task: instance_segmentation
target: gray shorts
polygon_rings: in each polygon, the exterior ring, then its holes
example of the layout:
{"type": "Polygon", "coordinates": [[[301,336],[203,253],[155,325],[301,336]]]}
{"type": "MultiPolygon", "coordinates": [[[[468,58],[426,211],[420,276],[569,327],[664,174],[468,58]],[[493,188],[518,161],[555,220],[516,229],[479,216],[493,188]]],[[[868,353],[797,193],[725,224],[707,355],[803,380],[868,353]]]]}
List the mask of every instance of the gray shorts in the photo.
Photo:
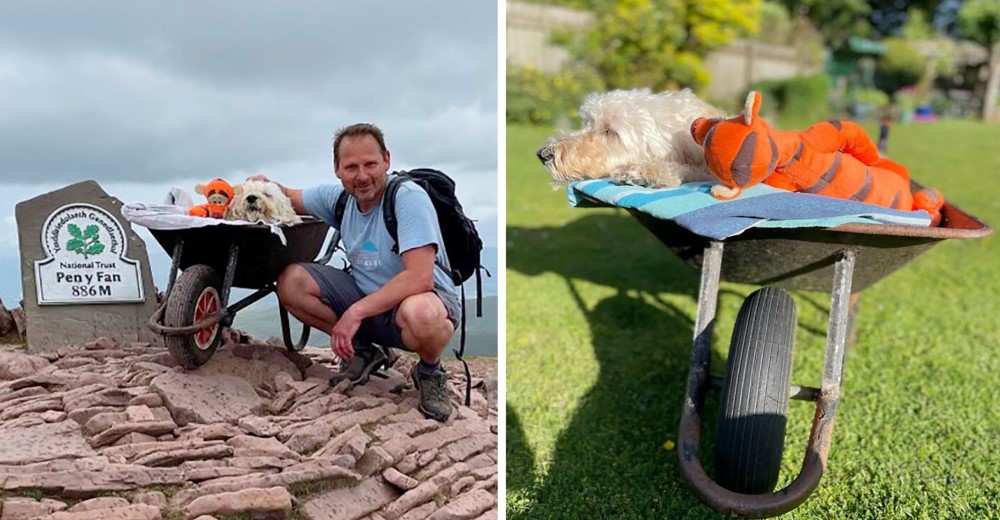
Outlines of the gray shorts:
{"type": "MultiPolygon", "coordinates": [[[[365,296],[349,273],[331,266],[313,263],[299,263],[311,276],[319,286],[321,300],[332,309],[339,318],[349,307],[365,296]]],[[[381,314],[363,320],[354,339],[355,345],[374,344],[408,350],[402,339],[402,331],[396,321],[397,307],[381,314]]],[[[457,302],[450,296],[434,290],[447,311],[449,321],[457,328],[461,312],[457,302]]]]}

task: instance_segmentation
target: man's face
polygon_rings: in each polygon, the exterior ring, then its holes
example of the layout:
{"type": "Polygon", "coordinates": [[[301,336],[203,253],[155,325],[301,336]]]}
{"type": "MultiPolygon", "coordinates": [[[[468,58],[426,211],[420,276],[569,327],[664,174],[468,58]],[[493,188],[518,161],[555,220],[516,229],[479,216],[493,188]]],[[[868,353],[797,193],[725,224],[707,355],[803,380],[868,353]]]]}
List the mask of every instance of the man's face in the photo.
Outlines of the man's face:
{"type": "Polygon", "coordinates": [[[366,211],[378,201],[385,189],[390,161],[388,150],[383,155],[375,138],[368,134],[364,135],[343,137],[339,145],[339,164],[334,171],[341,181],[346,191],[357,200],[360,208],[366,211]]]}

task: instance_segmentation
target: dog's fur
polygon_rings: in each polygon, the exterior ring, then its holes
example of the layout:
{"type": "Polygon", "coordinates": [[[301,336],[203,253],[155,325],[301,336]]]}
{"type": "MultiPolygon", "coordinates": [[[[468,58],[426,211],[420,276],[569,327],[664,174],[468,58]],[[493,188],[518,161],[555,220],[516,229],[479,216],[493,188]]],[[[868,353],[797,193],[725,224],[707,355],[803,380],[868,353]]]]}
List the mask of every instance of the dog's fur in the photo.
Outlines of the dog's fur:
{"type": "Polygon", "coordinates": [[[226,215],[226,219],[275,224],[295,224],[301,222],[301,218],[295,214],[291,201],[282,191],[280,187],[272,182],[251,180],[233,187],[236,195],[230,204],[226,215]]]}
{"type": "Polygon", "coordinates": [[[724,112],[704,102],[688,89],[653,94],[647,89],[638,89],[589,94],[579,110],[583,123],[581,130],[549,139],[537,155],[557,183],[598,178],[610,178],[615,181],[656,188],[675,187],[685,182],[714,180],[708,171],[702,147],[695,143],[690,132],[691,122],[700,117],[722,117],[724,112]]]}

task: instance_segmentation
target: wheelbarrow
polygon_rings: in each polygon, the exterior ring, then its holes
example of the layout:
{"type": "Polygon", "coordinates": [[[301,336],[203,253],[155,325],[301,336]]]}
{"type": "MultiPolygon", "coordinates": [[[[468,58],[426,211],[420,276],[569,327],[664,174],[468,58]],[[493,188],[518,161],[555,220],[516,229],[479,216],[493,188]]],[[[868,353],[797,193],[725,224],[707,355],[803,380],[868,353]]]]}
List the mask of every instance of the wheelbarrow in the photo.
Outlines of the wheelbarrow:
{"type": "MultiPolygon", "coordinates": [[[[286,243],[266,225],[260,224],[242,226],[218,225],[187,229],[165,230],[150,229],[151,234],[173,260],[164,300],[148,321],[148,328],[162,336],[171,355],[178,364],[186,368],[195,368],[207,362],[222,341],[224,328],[231,326],[236,313],[275,291],[278,276],[287,265],[297,262],[328,263],[337,248],[340,233],[335,231],[322,258],[317,258],[329,229],[328,225],[316,219],[304,217],[303,223],[281,227],[286,243]],[[232,287],[257,289],[242,299],[230,305],[229,298],[232,287]]],[[[291,351],[300,351],[309,339],[310,327],[304,324],[299,339],[293,343],[290,330],[287,309],[278,304],[284,344],[291,351]]]]}
{"type": "MultiPolygon", "coordinates": [[[[684,478],[700,500],[720,513],[760,518],[779,515],[800,506],[818,485],[827,462],[839,400],[846,348],[853,344],[856,307],[861,292],[944,239],[977,238],[992,234],[992,228],[948,202],[944,205],[942,226],[932,227],[851,223],[829,228],[752,228],[739,235],[716,241],[694,233],[670,220],[660,219],[635,209],[626,209],[687,265],[701,272],[691,360],[678,436],[678,453],[684,478]],[[791,385],[790,369],[797,318],[794,303],[784,289],[832,292],[821,388],[791,385]],[[711,342],[721,280],[764,286],[746,298],[736,318],[724,377],[709,374],[711,342]],[[815,413],[803,463],[797,477],[784,488],[775,491],[782,457],[789,399],[816,401],[815,413]],[[698,458],[703,401],[709,389],[721,390],[715,457],[715,481],[707,475],[698,458]]],[[[617,207],[580,192],[579,196],[596,206],[617,207]]]]}

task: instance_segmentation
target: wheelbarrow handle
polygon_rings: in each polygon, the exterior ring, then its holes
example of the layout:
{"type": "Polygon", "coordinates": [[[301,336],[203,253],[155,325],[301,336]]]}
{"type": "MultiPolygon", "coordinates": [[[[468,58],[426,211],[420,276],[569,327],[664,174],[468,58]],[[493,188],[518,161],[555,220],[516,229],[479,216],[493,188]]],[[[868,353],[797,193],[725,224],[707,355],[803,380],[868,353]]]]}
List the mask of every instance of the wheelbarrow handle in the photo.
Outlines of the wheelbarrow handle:
{"type": "Polygon", "coordinates": [[[154,313],[149,319],[146,326],[155,333],[165,336],[181,336],[194,334],[206,328],[214,326],[224,319],[227,313],[225,309],[193,324],[187,326],[177,327],[171,327],[162,324],[162,319],[166,306],[166,301],[154,313]]]}

